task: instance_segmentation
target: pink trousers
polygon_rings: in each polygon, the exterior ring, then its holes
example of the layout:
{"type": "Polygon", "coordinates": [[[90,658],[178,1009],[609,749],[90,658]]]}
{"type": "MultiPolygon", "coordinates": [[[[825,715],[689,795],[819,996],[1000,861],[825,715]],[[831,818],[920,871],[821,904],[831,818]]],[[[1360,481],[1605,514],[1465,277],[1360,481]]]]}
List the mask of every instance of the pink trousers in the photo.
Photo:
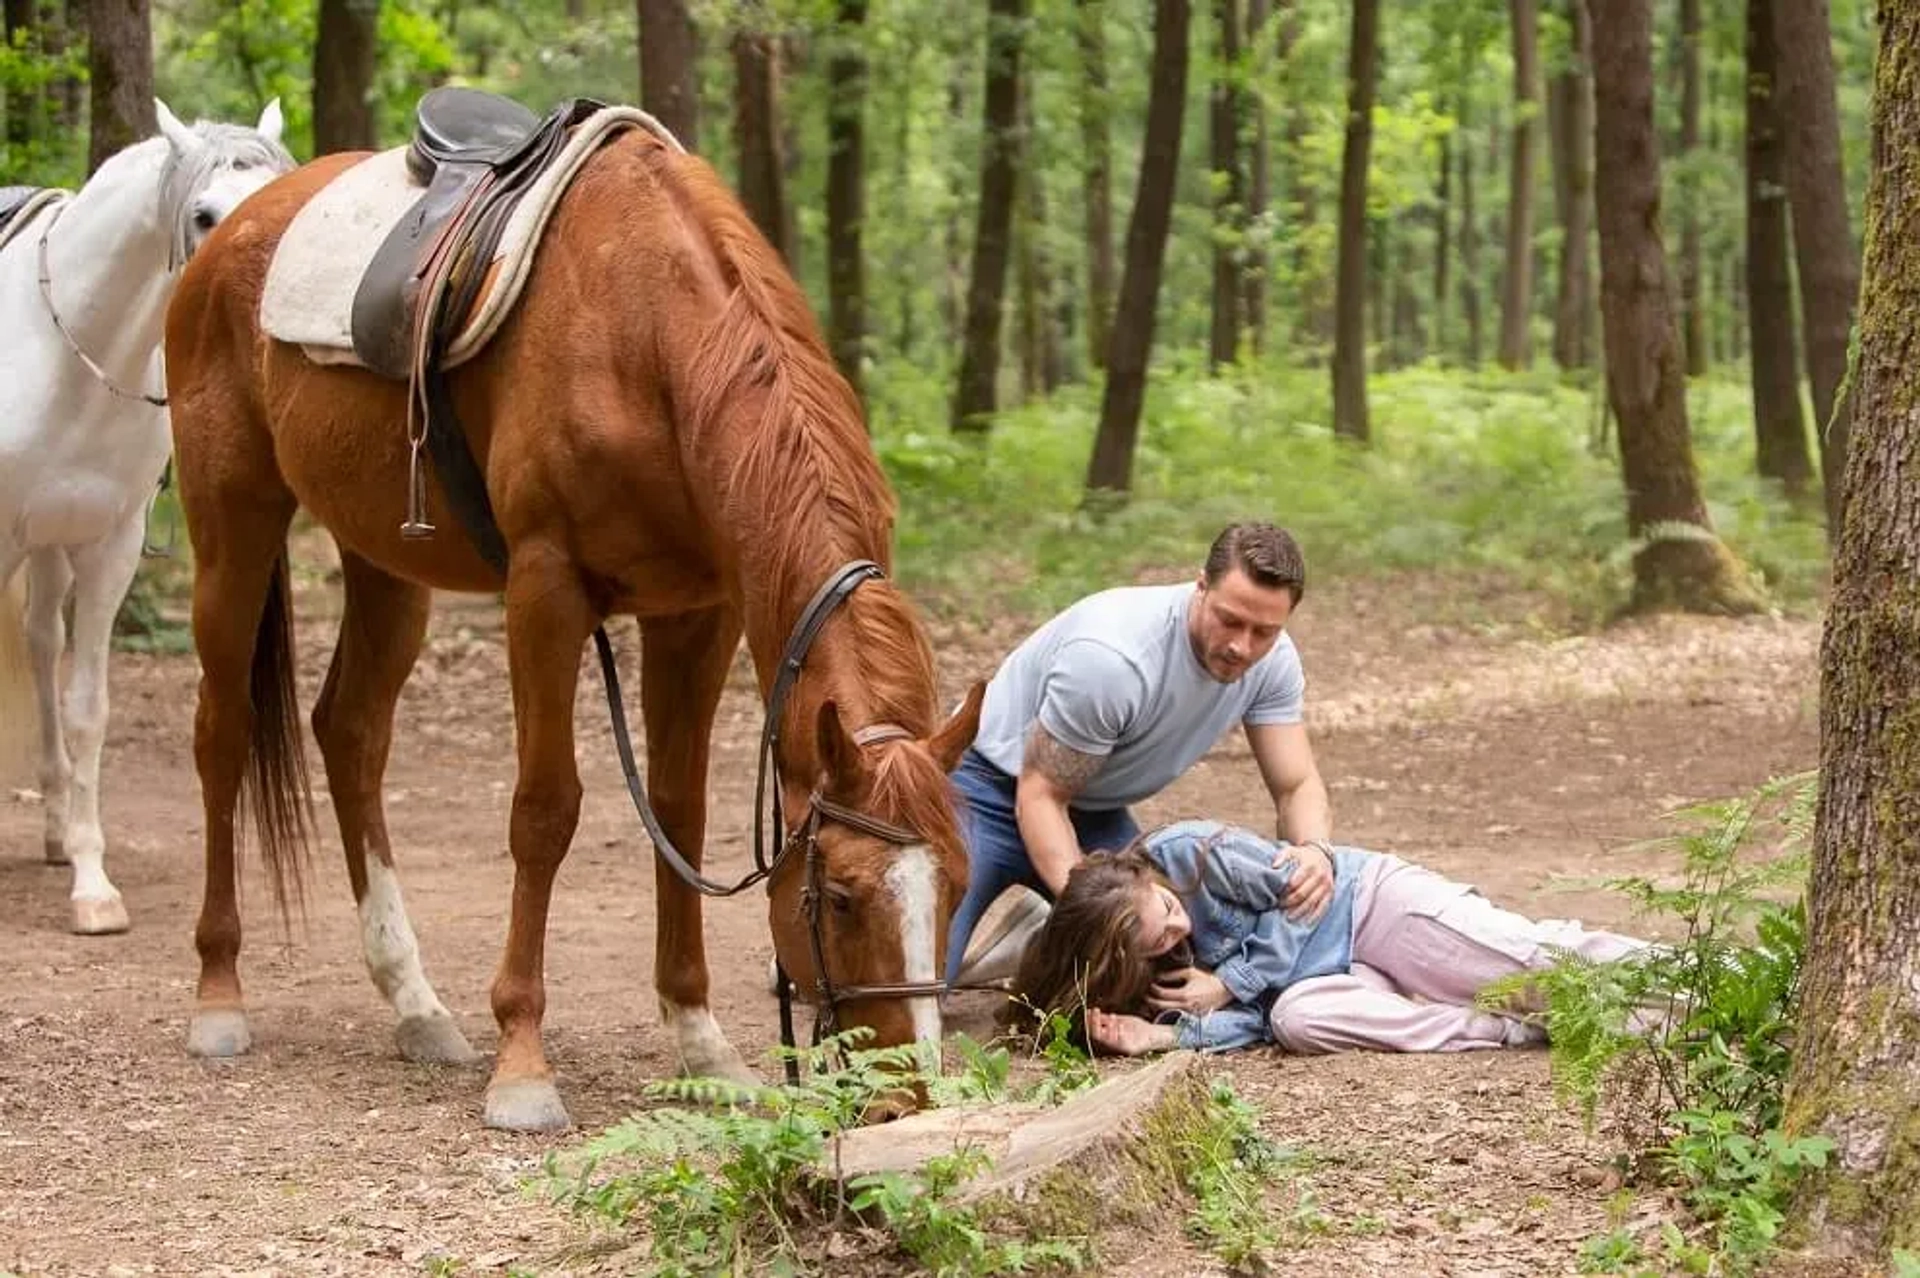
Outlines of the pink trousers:
{"type": "Polygon", "coordinates": [[[1589,931],[1571,920],[1533,920],[1495,906],[1472,888],[1390,855],[1380,855],[1363,870],[1355,900],[1353,962],[1350,973],[1307,979],[1285,989],[1271,1009],[1268,1018],[1277,1044],[1299,1055],[1358,1049],[1404,1052],[1457,1051],[1543,1043],[1545,1032],[1516,1018],[1479,1011],[1472,1004],[1482,986],[1515,973],[1551,967],[1562,950],[1596,961],[1612,961],[1644,948],[1648,943],[1614,933],[1589,931]]]}

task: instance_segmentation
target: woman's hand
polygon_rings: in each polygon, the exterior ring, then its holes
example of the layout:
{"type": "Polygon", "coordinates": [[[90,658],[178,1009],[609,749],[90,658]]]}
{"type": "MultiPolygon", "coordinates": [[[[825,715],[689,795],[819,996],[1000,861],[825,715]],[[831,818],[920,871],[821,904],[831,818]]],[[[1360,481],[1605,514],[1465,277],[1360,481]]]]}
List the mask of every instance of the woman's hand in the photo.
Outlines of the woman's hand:
{"type": "Polygon", "coordinates": [[[1195,967],[1188,967],[1165,975],[1153,985],[1147,1001],[1156,1011],[1173,1011],[1201,1015],[1227,1006],[1236,1000],[1224,984],[1211,972],[1195,967]]]}
{"type": "Polygon", "coordinates": [[[1086,1010],[1086,1030],[1090,1042],[1104,1051],[1127,1056],[1136,1056],[1158,1051],[1169,1050],[1177,1046],[1177,1034],[1173,1026],[1153,1024],[1137,1016],[1107,1013],[1093,1007],[1086,1010]]]}

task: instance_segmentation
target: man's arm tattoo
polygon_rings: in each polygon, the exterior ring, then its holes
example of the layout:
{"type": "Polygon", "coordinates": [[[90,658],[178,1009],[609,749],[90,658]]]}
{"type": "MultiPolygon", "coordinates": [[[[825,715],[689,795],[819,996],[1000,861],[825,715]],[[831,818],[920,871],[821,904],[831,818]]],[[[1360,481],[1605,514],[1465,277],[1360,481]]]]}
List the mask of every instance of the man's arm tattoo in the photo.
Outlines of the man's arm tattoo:
{"type": "Polygon", "coordinates": [[[1045,776],[1067,795],[1078,794],[1100,769],[1105,760],[1103,756],[1085,753],[1063,745],[1037,723],[1029,733],[1023,764],[1045,776]]]}

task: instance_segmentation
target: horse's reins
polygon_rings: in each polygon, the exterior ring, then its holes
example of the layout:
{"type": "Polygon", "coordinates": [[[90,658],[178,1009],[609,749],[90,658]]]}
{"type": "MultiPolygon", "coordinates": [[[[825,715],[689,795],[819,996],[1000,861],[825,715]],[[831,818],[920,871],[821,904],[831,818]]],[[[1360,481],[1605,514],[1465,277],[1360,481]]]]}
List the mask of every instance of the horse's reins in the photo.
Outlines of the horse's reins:
{"type": "Polygon", "coordinates": [[[163,408],[169,404],[166,395],[155,396],[123,389],[109,375],[84,349],[60,317],[52,297],[48,247],[49,235],[67,205],[63,202],[54,205],[38,240],[38,284],[41,297],[52,323],[72,354],[79,359],[101,385],[117,397],[163,408]]]}

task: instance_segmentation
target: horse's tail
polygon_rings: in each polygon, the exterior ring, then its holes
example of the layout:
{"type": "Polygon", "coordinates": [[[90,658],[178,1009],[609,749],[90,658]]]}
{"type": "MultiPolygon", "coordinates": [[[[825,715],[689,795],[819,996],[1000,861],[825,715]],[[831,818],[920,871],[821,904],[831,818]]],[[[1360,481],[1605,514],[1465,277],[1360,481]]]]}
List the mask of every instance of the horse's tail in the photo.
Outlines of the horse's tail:
{"type": "Polygon", "coordinates": [[[23,564],[5,581],[0,581],[0,780],[27,779],[31,777],[38,726],[38,708],[25,623],[26,601],[26,573],[23,564]]]}
{"type": "Polygon", "coordinates": [[[304,912],[304,867],[309,856],[312,819],[306,763],[298,713],[288,560],[284,548],[276,562],[256,634],[250,677],[250,695],[253,713],[246,786],[251,814],[284,924],[297,904],[304,912]]]}

